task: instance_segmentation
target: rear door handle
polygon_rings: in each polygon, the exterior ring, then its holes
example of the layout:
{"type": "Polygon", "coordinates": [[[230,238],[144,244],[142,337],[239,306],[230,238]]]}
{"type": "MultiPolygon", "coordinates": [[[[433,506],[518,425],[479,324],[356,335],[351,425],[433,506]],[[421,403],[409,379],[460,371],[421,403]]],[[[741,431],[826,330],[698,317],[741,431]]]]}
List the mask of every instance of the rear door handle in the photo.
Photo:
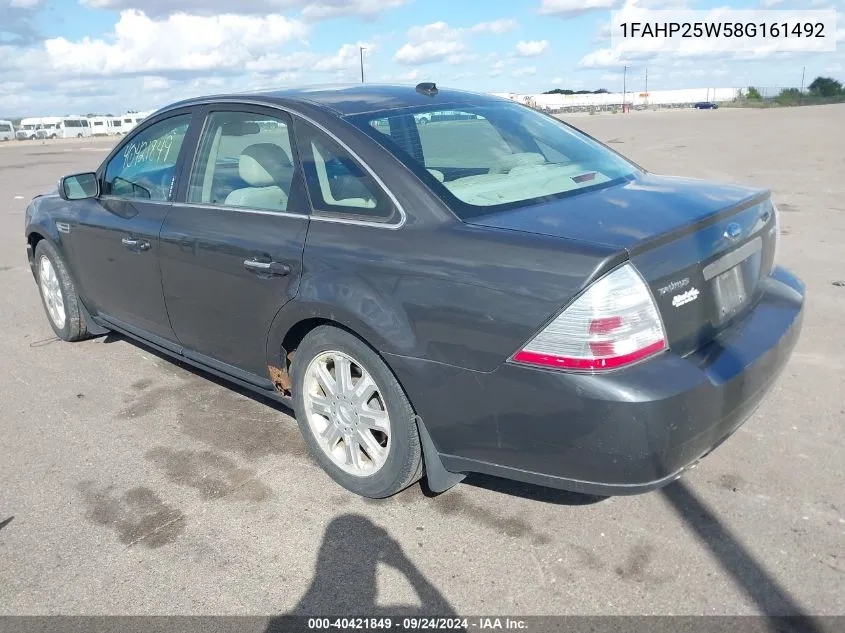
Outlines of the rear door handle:
{"type": "Polygon", "coordinates": [[[131,250],[145,251],[150,249],[150,244],[147,240],[132,238],[122,238],[121,243],[127,248],[131,250]]]}
{"type": "Polygon", "coordinates": [[[291,267],[287,264],[280,262],[262,262],[252,259],[244,260],[244,267],[250,271],[275,276],[288,276],[291,272],[291,267]]]}

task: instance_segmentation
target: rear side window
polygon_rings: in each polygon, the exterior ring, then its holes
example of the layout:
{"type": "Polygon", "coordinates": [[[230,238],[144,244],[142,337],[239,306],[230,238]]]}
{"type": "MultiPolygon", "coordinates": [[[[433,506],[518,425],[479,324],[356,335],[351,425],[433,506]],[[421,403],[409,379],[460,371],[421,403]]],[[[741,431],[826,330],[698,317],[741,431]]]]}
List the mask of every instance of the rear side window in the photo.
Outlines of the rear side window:
{"type": "Polygon", "coordinates": [[[201,203],[276,212],[296,211],[297,204],[289,205],[293,187],[295,169],[289,127],[286,120],[257,112],[212,112],[208,117],[189,184],[188,202],[201,203]]]}
{"type": "Polygon", "coordinates": [[[415,117],[426,166],[430,169],[447,168],[465,168],[474,169],[487,168],[512,152],[502,135],[487,119],[482,116],[460,111],[437,111],[415,117]]]}
{"type": "Polygon", "coordinates": [[[171,201],[174,190],[175,170],[182,144],[190,123],[191,115],[185,114],[166,119],[143,130],[131,138],[108,163],[103,184],[103,195],[125,198],[138,198],[159,201],[171,201]]]}
{"type": "Polygon", "coordinates": [[[418,174],[463,219],[507,208],[516,208],[552,199],[575,195],[599,187],[612,186],[635,176],[639,169],[617,154],[559,121],[518,104],[496,101],[464,106],[457,111],[435,107],[358,114],[350,120],[418,174]]]}
{"type": "Polygon", "coordinates": [[[398,213],[389,197],[361,164],[346,150],[322,131],[303,121],[297,120],[295,124],[301,161],[314,211],[322,214],[369,221],[388,222],[398,213]]]}

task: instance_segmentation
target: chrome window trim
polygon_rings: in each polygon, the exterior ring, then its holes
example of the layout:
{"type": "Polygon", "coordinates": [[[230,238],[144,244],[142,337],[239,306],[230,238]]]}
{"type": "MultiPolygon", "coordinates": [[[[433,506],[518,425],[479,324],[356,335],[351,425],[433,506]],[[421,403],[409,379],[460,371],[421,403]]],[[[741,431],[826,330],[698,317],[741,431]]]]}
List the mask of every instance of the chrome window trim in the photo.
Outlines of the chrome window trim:
{"type": "MultiPolygon", "coordinates": [[[[262,107],[281,111],[292,117],[297,117],[313,126],[328,136],[355,159],[364,168],[393,203],[400,216],[399,222],[382,222],[335,217],[331,217],[315,212],[303,216],[315,221],[373,227],[390,230],[397,230],[403,227],[408,219],[405,210],[384,182],[362,158],[332,132],[324,126],[306,115],[300,113],[277,104],[253,100],[223,100],[203,99],[191,103],[190,106],[232,106],[245,105],[262,107]]],[[[245,209],[237,209],[233,207],[222,208],[250,212],[269,213],[257,210],[245,209]]],[[[201,203],[176,202],[175,204],[188,204],[197,205],[201,203]]],[[[155,114],[163,114],[167,110],[161,110],[155,114]]],[[[283,215],[279,213],[268,212],[275,215],[283,215]]],[[[299,214],[290,214],[299,217],[304,217],[299,214]]]]}
{"type": "Polygon", "coordinates": [[[146,198],[132,197],[125,197],[108,194],[106,195],[101,195],[96,198],[99,200],[111,200],[127,202],[133,202],[149,204],[170,205],[175,204],[174,201],[154,200],[146,198]]]}
{"type": "Polygon", "coordinates": [[[178,202],[172,204],[193,208],[203,208],[212,210],[231,211],[261,215],[265,215],[281,217],[298,218],[306,220],[312,219],[308,213],[294,213],[286,211],[274,211],[257,209],[246,207],[240,207],[208,203],[186,202],[178,202]]]}

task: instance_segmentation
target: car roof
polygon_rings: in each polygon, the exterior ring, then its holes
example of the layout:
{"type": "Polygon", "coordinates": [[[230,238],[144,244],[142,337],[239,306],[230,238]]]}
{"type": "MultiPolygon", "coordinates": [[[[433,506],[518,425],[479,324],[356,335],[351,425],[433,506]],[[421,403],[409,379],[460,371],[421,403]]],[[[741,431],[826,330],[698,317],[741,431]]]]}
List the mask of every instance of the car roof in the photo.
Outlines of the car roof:
{"type": "Polygon", "coordinates": [[[318,106],[341,116],[427,105],[479,105],[503,100],[490,95],[452,89],[438,89],[435,95],[429,95],[417,90],[415,86],[380,84],[330,84],[298,87],[274,90],[213,95],[186,100],[173,104],[165,109],[212,101],[233,101],[246,100],[271,104],[290,104],[299,102],[318,106]]]}

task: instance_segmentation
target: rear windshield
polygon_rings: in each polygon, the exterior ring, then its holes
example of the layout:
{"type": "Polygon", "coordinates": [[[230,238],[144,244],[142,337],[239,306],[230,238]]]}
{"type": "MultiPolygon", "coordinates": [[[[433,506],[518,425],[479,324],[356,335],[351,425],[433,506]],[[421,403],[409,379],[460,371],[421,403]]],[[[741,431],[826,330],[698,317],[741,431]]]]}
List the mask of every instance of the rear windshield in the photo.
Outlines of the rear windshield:
{"type": "Polygon", "coordinates": [[[438,107],[365,114],[350,118],[353,123],[375,139],[419,176],[464,219],[497,210],[529,205],[545,200],[573,195],[620,182],[637,174],[638,168],[611,150],[561,122],[519,104],[503,102],[476,106],[461,106],[456,109],[438,107]]]}

